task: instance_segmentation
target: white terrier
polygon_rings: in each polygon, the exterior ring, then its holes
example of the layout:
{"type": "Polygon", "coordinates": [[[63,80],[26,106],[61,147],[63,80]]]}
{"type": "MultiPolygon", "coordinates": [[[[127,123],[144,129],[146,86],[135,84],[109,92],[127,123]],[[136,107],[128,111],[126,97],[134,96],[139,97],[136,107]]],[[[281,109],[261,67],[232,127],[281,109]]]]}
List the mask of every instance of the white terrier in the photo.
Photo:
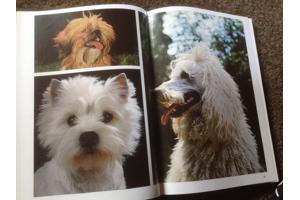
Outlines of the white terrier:
{"type": "Polygon", "coordinates": [[[98,81],[96,77],[78,76],[60,81],[53,79],[44,94],[42,104],[37,123],[39,133],[38,137],[43,147],[48,148],[51,159],[35,172],[34,187],[35,196],[53,195],[107,190],[124,189],[126,185],[123,172],[122,162],[124,159],[124,155],[132,155],[137,147],[140,136],[140,126],[141,112],[136,100],[133,96],[135,95],[135,89],[133,84],[129,81],[124,73],[104,81],[98,81]]]}
{"type": "Polygon", "coordinates": [[[167,182],[189,181],[193,181],[255,173],[262,170],[258,158],[256,141],[247,122],[237,85],[232,78],[224,69],[217,57],[203,44],[199,44],[194,48],[190,54],[185,54],[180,56],[175,60],[171,62],[171,69],[170,80],[163,83],[157,88],[161,103],[168,109],[161,117],[161,124],[165,125],[171,117],[172,119],[172,126],[178,140],[171,156],[171,161],[170,168],[167,175],[167,182]]]}

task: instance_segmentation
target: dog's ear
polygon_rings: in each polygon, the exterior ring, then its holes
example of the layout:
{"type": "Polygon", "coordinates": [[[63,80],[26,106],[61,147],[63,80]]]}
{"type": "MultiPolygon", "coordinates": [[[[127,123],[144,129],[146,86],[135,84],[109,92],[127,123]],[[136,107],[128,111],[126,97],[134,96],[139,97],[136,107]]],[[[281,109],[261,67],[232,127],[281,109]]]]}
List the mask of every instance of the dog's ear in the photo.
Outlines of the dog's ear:
{"type": "Polygon", "coordinates": [[[110,51],[112,43],[115,41],[116,37],[116,35],[113,27],[105,22],[103,21],[102,20],[102,24],[101,28],[102,26],[104,41],[105,47],[103,51],[104,56],[105,55],[108,55],[110,51]]]}
{"type": "Polygon", "coordinates": [[[54,47],[59,47],[67,45],[70,41],[70,40],[65,30],[61,31],[56,35],[57,36],[53,38],[54,43],[54,47]]]}
{"type": "Polygon", "coordinates": [[[53,38],[54,43],[54,47],[58,48],[59,50],[59,58],[61,59],[65,57],[71,53],[72,51],[72,47],[71,42],[65,30],[64,30],[60,32],[53,38]]]}
{"type": "Polygon", "coordinates": [[[129,87],[126,75],[125,73],[122,73],[114,77],[107,82],[106,85],[109,84],[109,86],[112,90],[112,92],[116,92],[116,94],[118,94],[121,100],[127,102],[127,100],[129,96],[129,87]]]}
{"type": "Polygon", "coordinates": [[[49,86],[49,94],[51,102],[55,102],[56,98],[58,95],[60,91],[59,90],[61,86],[61,81],[60,81],[56,79],[52,79],[49,86]]]}

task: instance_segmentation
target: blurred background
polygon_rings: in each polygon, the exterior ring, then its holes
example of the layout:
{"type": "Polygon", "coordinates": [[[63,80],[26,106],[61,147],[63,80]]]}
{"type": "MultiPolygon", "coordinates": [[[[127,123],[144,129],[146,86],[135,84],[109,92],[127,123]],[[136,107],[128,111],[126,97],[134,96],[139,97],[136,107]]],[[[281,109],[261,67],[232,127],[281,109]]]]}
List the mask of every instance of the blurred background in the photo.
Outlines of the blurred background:
{"type": "Polygon", "coordinates": [[[160,13],[149,17],[153,59],[155,66],[162,66],[160,67],[154,67],[159,76],[157,77],[160,81],[164,81],[168,79],[167,75],[169,71],[166,71],[166,67],[173,58],[174,60],[177,55],[190,52],[193,47],[200,41],[205,43],[220,59],[226,70],[235,74],[241,75],[246,72],[249,68],[246,46],[243,30],[242,22],[228,18],[214,16],[205,14],[201,14],[197,12],[191,12],[174,11],[166,13],[160,13]]]}

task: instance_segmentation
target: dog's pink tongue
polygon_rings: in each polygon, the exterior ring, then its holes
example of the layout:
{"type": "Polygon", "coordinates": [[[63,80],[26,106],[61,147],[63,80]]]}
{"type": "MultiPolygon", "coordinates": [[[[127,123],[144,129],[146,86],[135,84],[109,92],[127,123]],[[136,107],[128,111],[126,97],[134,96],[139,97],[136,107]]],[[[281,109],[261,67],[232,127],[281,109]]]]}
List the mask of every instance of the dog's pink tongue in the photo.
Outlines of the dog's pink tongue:
{"type": "Polygon", "coordinates": [[[165,126],[168,122],[172,113],[175,112],[178,105],[176,104],[172,104],[164,114],[162,115],[160,120],[162,125],[165,126]]]}
{"type": "Polygon", "coordinates": [[[104,46],[101,42],[95,41],[91,41],[88,43],[92,46],[93,46],[98,49],[101,50],[105,47],[104,46]]]}

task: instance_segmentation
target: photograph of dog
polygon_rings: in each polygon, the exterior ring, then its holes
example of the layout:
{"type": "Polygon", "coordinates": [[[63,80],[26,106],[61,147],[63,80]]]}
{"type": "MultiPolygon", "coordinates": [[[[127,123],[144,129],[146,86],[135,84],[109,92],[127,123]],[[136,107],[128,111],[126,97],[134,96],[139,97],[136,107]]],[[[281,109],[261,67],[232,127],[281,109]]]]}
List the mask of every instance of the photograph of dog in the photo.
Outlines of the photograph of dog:
{"type": "Polygon", "coordinates": [[[95,15],[91,13],[85,14],[83,11],[82,17],[71,20],[62,31],[58,33],[54,40],[55,45],[59,50],[59,57],[61,61],[61,65],[62,69],[69,69],[89,67],[100,66],[107,66],[112,64],[111,59],[110,51],[112,43],[115,39],[115,33],[112,26],[102,19],[101,15],[95,15]]]}
{"type": "Polygon", "coordinates": [[[42,72],[98,67],[120,65],[139,65],[137,34],[135,11],[123,9],[100,9],[96,10],[90,10],[79,12],[61,13],[35,16],[35,34],[34,38],[35,42],[35,72],[42,72]]]}
{"type": "Polygon", "coordinates": [[[160,182],[177,182],[205,180],[266,172],[266,165],[261,136],[261,132],[248,57],[243,23],[237,19],[223,17],[191,10],[184,11],[175,9],[167,12],[156,13],[148,16],[149,22],[154,83],[152,87],[155,95],[156,101],[152,104],[156,104],[156,126],[158,130],[156,136],[158,143],[158,169],[160,182]]]}
{"type": "MultiPolygon", "coordinates": [[[[137,83],[138,72],[104,72],[90,72],[85,74],[65,75],[60,75],[55,78],[49,77],[41,77],[35,81],[37,85],[45,84],[45,79],[48,85],[42,94],[41,99],[36,102],[41,102],[37,108],[35,158],[34,191],[34,196],[43,196],[113,190],[149,185],[149,176],[146,145],[142,120],[141,97],[140,87],[137,83]],[[40,153],[49,155],[46,161],[41,162],[45,156],[40,153]],[[48,151],[43,151],[39,146],[48,151]]],[[[37,91],[42,91],[42,88],[37,88],[37,91]]]]}
{"type": "Polygon", "coordinates": [[[170,80],[164,82],[156,88],[161,103],[166,109],[165,113],[161,116],[161,124],[166,125],[171,117],[172,121],[172,126],[178,140],[173,150],[170,167],[166,180],[168,182],[192,181],[234,176],[259,172],[263,170],[259,162],[256,142],[247,122],[237,85],[229,74],[224,69],[217,57],[203,44],[198,44],[190,54],[182,55],[171,63],[172,70],[170,76],[170,80]]]}

